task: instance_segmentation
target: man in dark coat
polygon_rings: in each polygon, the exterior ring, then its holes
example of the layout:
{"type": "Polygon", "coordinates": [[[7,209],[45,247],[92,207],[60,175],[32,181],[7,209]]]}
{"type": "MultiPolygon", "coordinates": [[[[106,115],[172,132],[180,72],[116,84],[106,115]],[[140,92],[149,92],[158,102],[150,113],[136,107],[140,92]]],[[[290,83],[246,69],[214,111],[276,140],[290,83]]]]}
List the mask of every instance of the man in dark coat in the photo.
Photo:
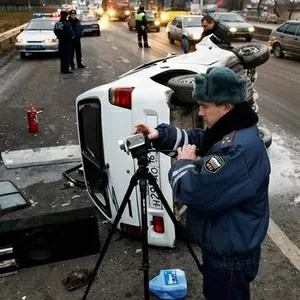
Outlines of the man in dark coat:
{"type": "Polygon", "coordinates": [[[56,23],[54,28],[54,32],[57,37],[59,41],[59,53],[60,57],[61,73],[67,74],[73,72],[69,70],[69,69],[71,53],[71,42],[74,37],[74,35],[70,24],[67,20],[68,14],[69,13],[65,11],[61,11],[60,16],[60,20],[56,23]]]}
{"type": "Polygon", "coordinates": [[[231,41],[227,34],[226,33],[214,20],[211,16],[207,15],[201,19],[201,24],[203,28],[203,32],[201,36],[200,41],[205,37],[211,34],[213,34],[220,40],[222,44],[225,44],[229,46],[231,45],[231,41]]]}
{"type": "Polygon", "coordinates": [[[150,48],[150,46],[148,44],[148,36],[147,32],[148,28],[148,24],[145,11],[143,6],[140,6],[138,10],[135,15],[136,27],[137,34],[138,40],[138,45],[141,49],[143,46],[142,40],[144,43],[144,47],[146,48],[150,48]]]}
{"type": "Polygon", "coordinates": [[[74,52],[76,52],[76,56],[77,66],[79,68],[85,68],[86,66],[82,64],[82,59],[81,42],[81,38],[83,35],[83,29],[80,21],[76,16],[76,10],[72,10],[69,12],[69,16],[70,15],[68,19],[71,25],[74,34],[74,38],[72,41],[71,46],[71,56],[70,65],[73,71],[75,69],[74,58],[74,52]]]}
{"type": "MultiPolygon", "coordinates": [[[[185,130],[166,124],[161,124],[155,128],[145,124],[137,124],[135,132],[141,132],[147,135],[157,150],[166,149],[177,150],[177,160],[169,170],[169,180],[175,197],[188,207],[186,226],[191,235],[192,240],[199,245],[202,251],[203,265],[203,292],[206,300],[250,300],[250,284],[255,278],[258,272],[262,242],[266,236],[269,222],[269,202],[268,194],[270,171],[270,164],[267,152],[257,127],[258,117],[247,101],[247,83],[245,77],[240,77],[228,68],[222,67],[208,68],[207,73],[196,75],[193,96],[199,107],[199,114],[207,125],[207,130],[199,129],[185,130]]],[[[172,150],[169,155],[176,156],[172,150]]]]}

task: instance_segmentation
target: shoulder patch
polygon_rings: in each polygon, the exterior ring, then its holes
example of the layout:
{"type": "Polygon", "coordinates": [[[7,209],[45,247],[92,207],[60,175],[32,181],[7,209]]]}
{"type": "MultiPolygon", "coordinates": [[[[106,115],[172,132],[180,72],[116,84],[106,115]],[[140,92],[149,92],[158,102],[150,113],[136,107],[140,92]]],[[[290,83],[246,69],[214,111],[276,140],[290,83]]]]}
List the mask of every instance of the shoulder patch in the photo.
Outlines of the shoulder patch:
{"type": "Polygon", "coordinates": [[[216,155],[214,155],[204,161],[204,167],[207,172],[210,173],[214,174],[221,170],[226,164],[225,160],[220,156],[216,155]]]}
{"type": "Polygon", "coordinates": [[[234,131],[229,134],[224,136],[221,142],[221,146],[220,147],[221,149],[226,148],[232,146],[234,137],[236,132],[234,131]]]}

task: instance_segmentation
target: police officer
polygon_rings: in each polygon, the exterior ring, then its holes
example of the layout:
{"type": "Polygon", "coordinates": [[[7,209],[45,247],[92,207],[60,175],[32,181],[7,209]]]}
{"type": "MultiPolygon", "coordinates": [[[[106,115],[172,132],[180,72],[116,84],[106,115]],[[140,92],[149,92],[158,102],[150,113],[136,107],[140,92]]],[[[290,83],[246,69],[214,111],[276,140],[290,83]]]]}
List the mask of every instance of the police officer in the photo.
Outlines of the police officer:
{"type": "Polygon", "coordinates": [[[257,127],[258,117],[246,101],[247,93],[247,84],[245,78],[240,77],[228,68],[222,67],[209,68],[206,73],[196,75],[193,96],[199,105],[199,114],[207,125],[207,129],[193,129],[188,131],[165,124],[161,124],[155,129],[145,124],[137,124],[135,131],[147,134],[157,149],[177,149],[177,161],[169,172],[169,179],[175,198],[180,200],[188,207],[186,225],[193,241],[201,247],[203,262],[203,292],[206,300],[250,300],[250,283],[257,275],[260,259],[261,245],[267,233],[269,214],[268,192],[270,171],[270,164],[264,143],[261,139],[257,127]]]}
{"type": "Polygon", "coordinates": [[[75,68],[74,59],[74,52],[76,52],[76,56],[77,66],[79,68],[85,68],[86,66],[82,64],[82,59],[81,42],[81,38],[83,35],[83,29],[79,19],[77,18],[76,17],[76,10],[70,10],[69,15],[70,15],[68,19],[72,27],[73,32],[74,34],[74,38],[71,43],[71,56],[70,65],[72,70],[76,69],[75,68]]]}
{"type": "Polygon", "coordinates": [[[61,16],[59,21],[55,24],[54,31],[55,34],[59,40],[59,50],[61,69],[61,73],[66,73],[64,74],[73,73],[69,69],[71,53],[71,41],[74,37],[74,35],[70,24],[67,20],[68,14],[69,13],[65,11],[61,11],[60,16],[61,16]]]}
{"type": "Polygon", "coordinates": [[[141,49],[143,46],[142,40],[143,40],[145,49],[146,48],[150,48],[150,46],[148,44],[148,36],[147,32],[148,28],[148,24],[145,11],[143,6],[140,6],[138,10],[135,15],[136,26],[138,41],[138,45],[141,49]]]}

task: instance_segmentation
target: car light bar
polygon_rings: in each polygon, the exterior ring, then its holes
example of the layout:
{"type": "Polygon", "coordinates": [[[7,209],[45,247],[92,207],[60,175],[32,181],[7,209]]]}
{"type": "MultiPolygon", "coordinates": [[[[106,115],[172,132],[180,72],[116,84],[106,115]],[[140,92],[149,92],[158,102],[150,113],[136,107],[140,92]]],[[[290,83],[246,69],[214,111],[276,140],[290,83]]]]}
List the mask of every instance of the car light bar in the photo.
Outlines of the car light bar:
{"type": "Polygon", "coordinates": [[[38,18],[49,17],[53,17],[54,16],[53,13],[33,13],[33,18],[38,18]]]}
{"type": "Polygon", "coordinates": [[[109,91],[109,102],[114,105],[128,109],[131,109],[132,105],[132,92],[134,89],[134,87],[118,87],[116,88],[111,88],[109,91]]]}

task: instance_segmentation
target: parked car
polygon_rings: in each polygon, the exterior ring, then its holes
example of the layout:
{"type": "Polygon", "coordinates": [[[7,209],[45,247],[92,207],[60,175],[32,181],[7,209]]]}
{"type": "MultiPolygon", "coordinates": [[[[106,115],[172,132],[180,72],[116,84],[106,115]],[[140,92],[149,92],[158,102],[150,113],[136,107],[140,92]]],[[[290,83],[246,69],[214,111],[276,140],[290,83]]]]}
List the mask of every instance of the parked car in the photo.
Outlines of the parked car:
{"type": "MultiPolygon", "coordinates": [[[[161,24],[159,20],[151,10],[145,10],[146,16],[148,22],[149,28],[149,30],[154,30],[157,32],[161,31],[160,30],[161,24]]],[[[136,12],[134,11],[132,11],[127,19],[127,23],[129,30],[131,30],[135,29],[136,23],[135,16],[136,12]]]]}
{"type": "Polygon", "coordinates": [[[271,52],[277,58],[283,58],[285,54],[289,54],[293,55],[300,56],[300,21],[294,20],[287,21],[271,32],[269,39],[269,44],[271,52]]]}
{"type": "Polygon", "coordinates": [[[248,23],[239,15],[235,13],[229,12],[216,12],[218,13],[214,13],[212,17],[213,17],[215,21],[219,23],[220,27],[221,27],[227,32],[228,36],[233,37],[243,37],[249,42],[251,41],[254,33],[254,27],[252,24],[248,23]]]}
{"type": "Polygon", "coordinates": [[[28,53],[40,53],[51,52],[58,53],[58,40],[54,32],[54,27],[59,18],[55,17],[51,17],[35,16],[35,18],[29,21],[29,22],[22,32],[16,37],[15,45],[16,49],[20,54],[20,58],[25,58],[28,53]]]}
{"type": "Polygon", "coordinates": [[[185,54],[189,51],[190,46],[193,46],[199,42],[203,29],[201,23],[203,16],[199,15],[190,15],[186,16],[177,16],[167,25],[166,30],[170,44],[172,44],[176,41],[180,41],[185,54]]]}
{"type": "Polygon", "coordinates": [[[278,16],[276,14],[265,11],[262,11],[260,15],[258,22],[259,20],[259,22],[272,23],[276,24],[278,21],[278,16]]]}
{"type": "MultiPolygon", "coordinates": [[[[198,106],[192,98],[195,73],[205,73],[208,68],[215,66],[227,66],[248,80],[248,102],[257,113],[257,100],[258,96],[253,87],[257,77],[255,67],[267,61],[270,55],[268,47],[264,45],[246,45],[236,48],[235,52],[222,49],[215,45],[208,36],[201,41],[197,51],[180,55],[170,55],[137,67],[120,76],[112,82],[93,88],[78,96],[76,100],[76,109],[79,140],[82,157],[82,164],[88,193],[97,208],[109,221],[113,222],[121,206],[130,181],[137,168],[137,162],[132,157],[121,151],[118,142],[129,136],[133,126],[138,122],[144,122],[154,127],[163,122],[186,129],[198,127],[205,128],[201,119],[198,115],[198,106]]],[[[148,241],[150,245],[166,247],[173,247],[175,240],[175,229],[155,190],[150,185],[147,196],[148,241]]],[[[185,210],[183,205],[173,198],[172,191],[168,181],[168,172],[172,164],[171,157],[160,153],[149,152],[149,172],[156,178],[169,206],[178,219],[182,218],[185,210]]],[[[140,211],[140,194],[137,186],[129,196],[129,201],[118,225],[119,229],[128,234],[140,236],[141,232],[140,211]]],[[[260,128],[260,133],[267,147],[271,146],[271,136],[269,132],[260,128]]]]}
{"type": "Polygon", "coordinates": [[[246,21],[247,21],[247,11],[245,10],[241,10],[243,11],[230,11],[231,13],[235,13],[239,15],[246,21]]]}
{"type": "Polygon", "coordinates": [[[100,27],[97,16],[93,13],[82,13],[77,15],[81,23],[83,30],[83,34],[86,35],[91,34],[95,34],[98,36],[100,36],[101,32],[100,27]]]}

